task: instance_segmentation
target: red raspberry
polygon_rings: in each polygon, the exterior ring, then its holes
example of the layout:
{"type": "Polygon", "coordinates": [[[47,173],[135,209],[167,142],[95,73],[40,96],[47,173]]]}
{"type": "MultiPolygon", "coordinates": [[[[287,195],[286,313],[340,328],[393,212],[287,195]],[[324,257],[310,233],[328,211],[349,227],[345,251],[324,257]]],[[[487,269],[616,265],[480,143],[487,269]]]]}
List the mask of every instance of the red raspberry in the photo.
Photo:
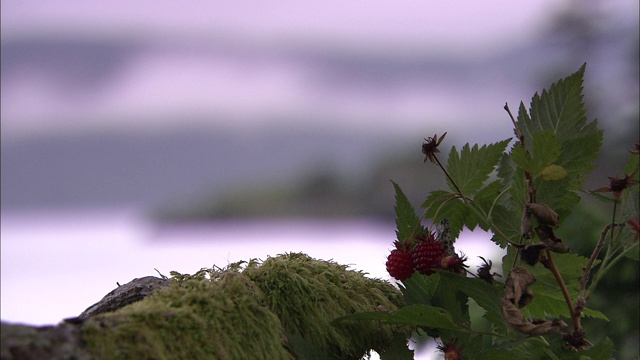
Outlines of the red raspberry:
{"type": "Polygon", "coordinates": [[[416,245],[412,251],[413,257],[413,264],[416,270],[418,270],[421,274],[430,275],[434,273],[434,269],[442,268],[442,259],[445,255],[446,251],[443,243],[434,239],[433,233],[429,235],[416,245]]]}
{"type": "Polygon", "coordinates": [[[410,278],[414,271],[412,255],[407,246],[402,245],[400,242],[396,241],[394,243],[396,249],[392,250],[386,262],[386,267],[389,274],[394,278],[401,281],[410,278]]]}

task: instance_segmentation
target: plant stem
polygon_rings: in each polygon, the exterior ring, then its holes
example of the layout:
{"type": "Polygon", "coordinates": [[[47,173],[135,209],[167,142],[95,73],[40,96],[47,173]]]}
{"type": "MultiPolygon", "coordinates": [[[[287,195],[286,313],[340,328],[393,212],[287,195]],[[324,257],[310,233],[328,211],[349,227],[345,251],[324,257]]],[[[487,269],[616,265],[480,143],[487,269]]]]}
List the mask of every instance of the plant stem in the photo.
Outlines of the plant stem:
{"type": "MultiPolygon", "coordinates": [[[[617,208],[618,200],[617,198],[614,198],[614,201],[612,219],[611,224],[615,224],[615,217],[617,208]]],[[[614,229],[612,226],[610,243],[613,243],[614,239],[614,229]]]]}
{"type": "Polygon", "coordinates": [[[610,229],[611,229],[616,225],[613,223],[611,223],[606,226],[601,234],[600,238],[588,262],[586,267],[584,268],[579,290],[579,293],[582,295],[587,283],[590,271],[605,242],[606,236],[610,229]]]}
{"type": "Polygon", "coordinates": [[[543,265],[551,271],[556,279],[560,287],[570,312],[572,319],[574,331],[581,331],[580,314],[576,312],[575,308],[570,295],[564,281],[555,264],[553,260],[552,252],[546,249],[547,261],[543,265]]]}
{"type": "Polygon", "coordinates": [[[505,103],[504,109],[505,109],[509,116],[514,126],[514,130],[522,146],[523,148],[524,146],[524,136],[523,136],[521,131],[518,126],[516,121],[508,105],[508,103],[505,103]]]}
{"type": "Polygon", "coordinates": [[[437,157],[433,153],[433,158],[434,158],[436,162],[443,171],[449,180],[455,188],[458,193],[458,194],[464,201],[464,197],[462,193],[455,182],[451,177],[446,170],[442,165],[437,157]]]}

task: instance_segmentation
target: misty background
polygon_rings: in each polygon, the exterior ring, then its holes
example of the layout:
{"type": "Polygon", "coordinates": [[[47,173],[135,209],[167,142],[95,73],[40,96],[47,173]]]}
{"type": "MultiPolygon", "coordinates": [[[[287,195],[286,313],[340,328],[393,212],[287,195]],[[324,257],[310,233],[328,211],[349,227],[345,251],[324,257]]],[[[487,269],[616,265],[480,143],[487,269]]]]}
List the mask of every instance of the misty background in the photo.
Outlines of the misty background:
{"type": "MultiPolygon", "coordinates": [[[[413,2],[393,3],[348,2],[256,3],[247,1],[195,3],[155,1],[94,3],[69,0],[53,2],[31,0],[1,4],[1,106],[2,320],[45,324],[78,314],[113,288],[116,282],[173,270],[194,273],[198,268],[292,251],[304,251],[315,257],[335,260],[387,279],[384,262],[394,238],[393,190],[389,180],[397,181],[417,207],[430,191],[444,186],[444,177],[435,167],[423,163],[420,148],[423,138],[447,132],[442,160],[451,146],[499,141],[514,135],[503,104],[516,110],[521,100],[528,107],[532,95],[587,63],[584,88],[589,119],[597,118],[605,133],[602,156],[590,184],[600,184],[603,176],[622,172],[627,147],[638,139],[638,1],[552,1],[460,3],[413,2]],[[42,300],[42,291],[56,295],[42,300]]],[[[489,251],[499,263],[498,249],[487,249],[487,235],[465,234],[463,250],[471,258],[489,251]]]]}

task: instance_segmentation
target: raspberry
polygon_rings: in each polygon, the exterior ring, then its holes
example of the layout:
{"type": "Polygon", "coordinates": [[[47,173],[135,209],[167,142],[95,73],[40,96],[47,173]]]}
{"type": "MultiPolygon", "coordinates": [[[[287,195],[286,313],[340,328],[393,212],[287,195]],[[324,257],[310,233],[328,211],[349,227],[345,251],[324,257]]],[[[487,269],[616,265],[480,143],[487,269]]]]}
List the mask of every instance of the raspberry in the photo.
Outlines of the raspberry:
{"type": "Polygon", "coordinates": [[[396,241],[394,243],[396,249],[392,250],[386,262],[386,267],[389,274],[394,278],[401,281],[410,278],[414,272],[413,259],[412,255],[407,246],[402,245],[400,242],[396,241]]]}
{"type": "Polygon", "coordinates": [[[416,270],[418,270],[421,274],[430,275],[434,273],[434,269],[442,268],[442,258],[445,256],[446,252],[445,248],[442,242],[434,240],[434,235],[430,234],[425,238],[423,237],[422,241],[415,246],[412,252],[413,256],[413,264],[416,270]]]}
{"type": "Polygon", "coordinates": [[[445,256],[441,259],[441,265],[443,269],[446,269],[458,274],[465,275],[467,271],[466,268],[469,266],[465,264],[467,258],[464,254],[460,255],[454,253],[453,255],[449,255],[445,256]]]}

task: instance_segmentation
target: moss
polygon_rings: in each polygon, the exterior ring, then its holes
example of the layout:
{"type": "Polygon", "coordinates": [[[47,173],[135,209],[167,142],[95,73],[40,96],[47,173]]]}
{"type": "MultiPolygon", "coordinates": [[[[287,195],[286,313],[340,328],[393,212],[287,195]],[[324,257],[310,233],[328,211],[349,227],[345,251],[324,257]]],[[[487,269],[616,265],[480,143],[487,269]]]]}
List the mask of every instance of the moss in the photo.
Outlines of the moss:
{"type": "Polygon", "coordinates": [[[215,281],[204,279],[190,279],[174,282],[168,289],[161,291],[146,299],[115,312],[93,317],[83,327],[85,341],[95,354],[104,359],[233,359],[246,358],[249,353],[252,358],[279,359],[293,358],[283,346],[282,330],[279,319],[268,309],[262,305],[262,294],[244,275],[234,272],[228,272],[215,281]]]}
{"type": "Polygon", "coordinates": [[[371,349],[380,351],[388,347],[395,332],[409,333],[398,327],[369,322],[344,322],[334,327],[330,322],[341,316],[361,311],[371,311],[381,306],[391,311],[401,305],[401,293],[387,282],[367,278],[360,272],[346,270],[345,266],[330,262],[315,260],[303,254],[286,254],[261,262],[253,261],[242,268],[238,263],[226,269],[203,269],[192,276],[174,273],[171,286],[161,290],[143,300],[113,312],[97,315],[89,319],[81,328],[88,350],[101,359],[238,359],[242,358],[265,359],[290,359],[306,354],[308,350],[335,358],[360,358],[371,349]]]}
{"type": "Polygon", "coordinates": [[[399,291],[385,281],[367,278],[363,272],[348,271],[345,266],[332,262],[315,260],[303,254],[295,253],[270,258],[259,265],[247,267],[244,272],[257,284],[266,296],[266,303],[280,318],[287,333],[301,337],[324,348],[332,358],[360,358],[371,349],[382,351],[388,347],[395,331],[403,331],[398,327],[369,322],[345,322],[335,326],[330,323],[339,317],[357,312],[372,311],[381,308],[392,311],[402,305],[402,297],[399,291]]]}

